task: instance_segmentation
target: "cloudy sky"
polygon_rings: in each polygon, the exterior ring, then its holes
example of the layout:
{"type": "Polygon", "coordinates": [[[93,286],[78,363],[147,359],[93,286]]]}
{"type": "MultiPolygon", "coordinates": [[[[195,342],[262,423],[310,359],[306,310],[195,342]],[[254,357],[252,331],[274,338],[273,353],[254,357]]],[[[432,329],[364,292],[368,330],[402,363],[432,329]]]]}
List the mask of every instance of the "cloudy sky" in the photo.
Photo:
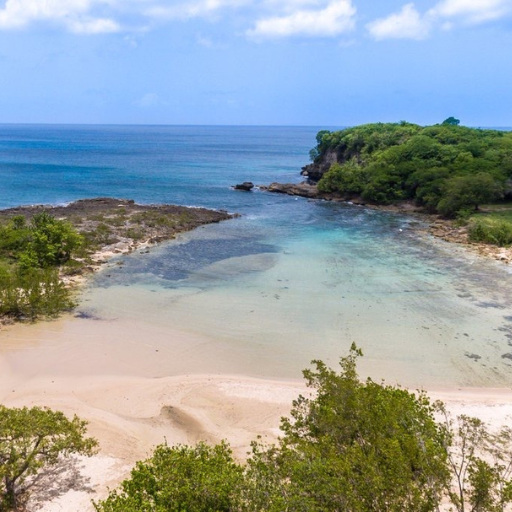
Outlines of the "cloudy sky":
{"type": "Polygon", "coordinates": [[[252,124],[338,126],[377,121],[409,121],[425,124],[439,122],[452,114],[471,126],[512,126],[512,0],[362,0],[0,0],[0,122],[38,123],[252,124]]]}

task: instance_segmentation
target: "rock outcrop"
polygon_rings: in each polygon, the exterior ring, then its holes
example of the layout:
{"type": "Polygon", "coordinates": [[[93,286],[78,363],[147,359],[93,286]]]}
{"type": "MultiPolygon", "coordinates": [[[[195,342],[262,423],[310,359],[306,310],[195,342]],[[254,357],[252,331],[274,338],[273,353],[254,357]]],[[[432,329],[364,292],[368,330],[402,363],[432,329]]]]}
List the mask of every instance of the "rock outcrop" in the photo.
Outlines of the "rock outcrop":
{"type": "Polygon", "coordinates": [[[235,190],[248,191],[250,191],[254,188],[254,184],[251,182],[244,182],[240,184],[236,184],[234,187],[235,190]]]}
{"type": "Polygon", "coordinates": [[[316,161],[310,164],[304,166],[302,169],[301,175],[305,177],[310,181],[314,182],[318,182],[321,178],[325,172],[327,172],[333,163],[340,163],[344,161],[343,155],[333,148],[334,149],[329,149],[316,161]]]}
{"type": "Polygon", "coordinates": [[[311,199],[340,200],[345,200],[348,198],[340,195],[341,194],[320,192],[315,184],[307,181],[299,183],[280,183],[274,182],[267,186],[260,186],[260,189],[265,191],[303,197],[311,199]]]}

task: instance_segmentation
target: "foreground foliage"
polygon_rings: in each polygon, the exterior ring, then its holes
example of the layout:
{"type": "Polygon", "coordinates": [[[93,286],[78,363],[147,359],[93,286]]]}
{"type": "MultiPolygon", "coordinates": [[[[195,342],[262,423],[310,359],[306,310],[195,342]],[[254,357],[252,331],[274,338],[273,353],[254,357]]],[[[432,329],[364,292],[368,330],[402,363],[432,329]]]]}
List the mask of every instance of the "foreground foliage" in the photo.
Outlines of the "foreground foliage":
{"type": "Polygon", "coordinates": [[[316,391],[313,398],[300,397],[294,401],[290,419],[283,419],[281,427],[284,435],[278,446],[269,449],[255,445],[253,456],[249,463],[251,477],[257,482],[251,501],[262,505],[262,510],[306,510],[375,511],[432,510],[439,500],[447,479],[445,440],[444,430],[437,425],[433,417],[433,408],[424,394],[416,396],[400,388],[378,384],[370,380],[360,383],[356,371],[356,358],[360,353],[354,346],[349,356],[341,360],[341,373],[337,374],[319,361],[315,362],[316,370],[303,372],[308,386],[316,391]],[[262,483],[271,475],[272,487],[266,490],[262,483]]]}
{"type": "Polygon", "coordinates": [[[453,484],[448,490],[448,495],[457,512],[504,512],[511,509],[508,505],[512,502],[512,428],[504,427],[496,433],[490,433],[480,419],[461,415],[454,419],[450,416],[443,405],[439,403],[439,408],[444,418],[444,425],[449,436],[448,455],[453,484]]]}
{"type": "Polygon", "coordinates": [[[442,124],[424,127],[409,123],[379,123],[363,125],[335,132],[321,131],[317,136],[318,145],[311,152],[311,158],[319,165],[328,154],[335,155],[335,162],[319,181],[318,186],[321,191],[338,193],[348,196],[360,196],[366,200],[385,204],[399,200],[412,199],[434,212],[439,212],[447,217],[455,217],[459,211],[477,209],[479,205],[502,197],[506,189],[506,182],[512,177],[512,132],[476,129],[459,126],[456,119],[449,118],[442,124]]]}
{"type": "MultiPolygon", "coordinates": [[[[281,424],[283,435],[278,444],[269,446],[255,440],[249,460],[243,465],[234,460],[229,445],[224,442],[212,447],[202,442],[194,446],[158,446],[148,460],[137,463],[130,476],[104,500],[93,504],[97,512],[400,512],[439,512],[449,506],[452,512],[505,512],[512,509],[512,429],[506,426],[497,432],[489,432],[481,420],[462,415],[452,419],[442,403],[431,403],[424,393],[413,394],[400,388],[357,379],[356,363],[361,351],[353,345],[349,355],[340,361],[341,372],[337,373],[320,361],[314,361],[315,369],[304,371],[305,380],[312,393],[294,400],[289,418],[283,418],[281,424]]],[[[27,490],[44,468],[73,453],[92,455],[97,441],[85,437],[85,422],[75,417],[69,421],[62,413],[40,408],[9,409],[0,405],[0,512],[22,511],[28,495],[27,490]]]]}
{"type": "Polygon", "coordinates": [[[398,387],[359,381],[355,365],[360,352],[354,345],[349,355],[340,361],[341,371],[337,373],[318,360],[314,369],[303,372],[312,396],[301,396],[293,402],[290,418],[283,418],[281,426],[283,434],[277,445],[269,446],[254,441],[251,456],[244,466],[237,464],[225,442],[211,448],[202,443],[194,447],[178,446],[159,446],[147,461],[138,463],[129,478],[105,500],[95,504],[97,512],[173,511],[294,512],[336,511],[343,512],[431,512],[438,511],[442,500],[449,499],[458,512],[504,512],[512,498],[511,470],[512,454],[511,431],[506,429],[495,435],[489,434],[479,420],[463,417],[452,420],[440,404],[431,404],[425,394],[415,395],[398,387]],[[435,421],[440,413],[443,421],[435,421]]]}
{"type": "Polygon", "coordinates": [[[151,512],[155,511],[184,512],[218,512],[236,510],[238,494],[243,478],[243,468],[233,460],[230,448],[224,442],[212,448],[202,442],[194,447],[181,446],[171,447],[163,445],[156,448],[152,457],[148,461],[138,463],[131,473],[131,478],[122,483],[121,490],[112,492],[106,500],[94,505],[98,512],[151,512]]]}
{"type": "Polygon", "coordinates": [[[63,413],[37,407],[17,409],[0,406],[0,512],[23,510],[23,505],[26,499],[28,486],[36,475],[46,467],[56,464],[60,458],[74,453],[88,455],[92,454],[97,443],[94,439],[85,437],[87,423],[75,417],[69,421],[63,413]]]}

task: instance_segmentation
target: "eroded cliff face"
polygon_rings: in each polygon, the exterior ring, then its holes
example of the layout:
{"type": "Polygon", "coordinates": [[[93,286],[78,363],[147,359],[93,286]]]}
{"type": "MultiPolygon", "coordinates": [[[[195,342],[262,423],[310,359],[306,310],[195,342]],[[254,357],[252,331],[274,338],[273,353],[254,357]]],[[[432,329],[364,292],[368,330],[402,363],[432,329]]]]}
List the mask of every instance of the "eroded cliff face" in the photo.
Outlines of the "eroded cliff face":
{"type": "Polygon", "coordinates": [[[307,177],[309,181],[314,182],[318,182],[321,178],[325,172],[327,172],[333,163],[341,162],[343,157],[335,148],[330,148],[314,162],[310,164],[304,166],[302,169],[301,175],[307,177]]]}
{"type": "Polygon", "coordinates": [[[359,159],[360,154],[352,154],[348,155],[340,147],[328,149],[318,157],[316,161],[311,164],[305,165],[302,169],[301,175],[307,177],[309,181],[316,183],[331,167],[331,165],[336,163],[341,164],[345,163],[347,159],[355,157],[355,158],[359,159]]]}

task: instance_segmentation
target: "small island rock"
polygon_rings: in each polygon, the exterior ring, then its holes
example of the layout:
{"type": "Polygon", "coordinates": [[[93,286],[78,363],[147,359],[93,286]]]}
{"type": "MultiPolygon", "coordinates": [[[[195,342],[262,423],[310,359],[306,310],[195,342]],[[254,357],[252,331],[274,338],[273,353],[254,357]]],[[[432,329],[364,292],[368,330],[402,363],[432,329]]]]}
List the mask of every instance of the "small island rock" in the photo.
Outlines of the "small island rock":
{"type": "Polygon", "coordinates": [[[254,188],[254,184],[251,182],[243,182],[243,183],[235,185],[234,188],[235,190],[250,191],[254,188]]]}

